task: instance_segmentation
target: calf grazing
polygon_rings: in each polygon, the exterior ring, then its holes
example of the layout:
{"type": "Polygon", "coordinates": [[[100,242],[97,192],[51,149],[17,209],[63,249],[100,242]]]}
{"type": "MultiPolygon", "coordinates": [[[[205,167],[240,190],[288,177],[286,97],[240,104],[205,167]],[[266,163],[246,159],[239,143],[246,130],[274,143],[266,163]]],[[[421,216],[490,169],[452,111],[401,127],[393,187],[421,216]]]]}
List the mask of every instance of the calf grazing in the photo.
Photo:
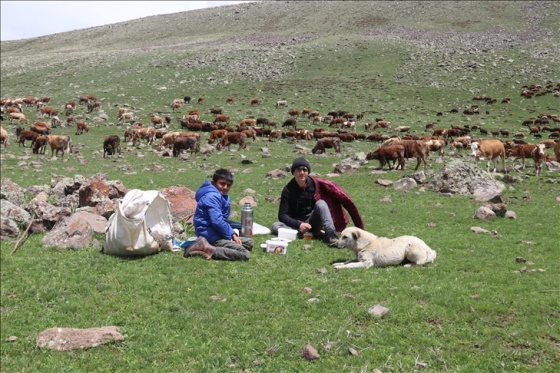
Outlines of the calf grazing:
{"type": "Polygon", "coordinates": [[[469,136],[461,136],[463,137],[458,137],[454,139],[453,143],[451,145],[451,149],[455,149],[458,151],[465,149],[469,147],[471,143],[471,137],[469,136]]]}
{"type": "Polygon", "coordinates": [[[4,145],[4,147],[5,149],[9,142],[9,135],[7,131],[2,127],[0,125],[0,145],[4,145]]]}
{"type": "Polygon", "coordinates": [[[513,162],[521,158],[522,160],[522,169],[525,169],[525,160],[528,158],[532,158],[532,154],[533,150],[538,146],[534,144],[515,144],[514,146],[506,150],[506,156],[507,158],[511,157],[515,157],[513,162]]]}
{"type": "Polygon", "coordinates": [[[283,132],[280,130],[271,130],[268,136],[269,141],[273,141],[273,139],[279,139],[283,136],[283,132]]]}
{"type": "Polygon", "coordinates": [[[234,102],[234,98],[232,97],[228,97],[226,100],[226,104],[233,104],[234,102]]]}
{"type": "Polygon", "coordinates": [[[21,122],[28,124],[29,122],[25,115],[22,113],[9,113],[8,116],[10,123],[14,123],[12,122],[16,121],[19,123],[23,123],[21,122]]]}
{"type": "Polygon", "coordinates": [[[421,140],[401,140],[397,139],[390,139],[384,142],[381,146],[394,145],[403,145],[405,150],[404,155],[406,159],[411,158],[417,158],[417,164],[414,170],[417,170],[422,162],[424,163],[424,169],[427,169],[427,160],[428,148],[425,142],[421,140]]]}
{"type": "Polygon", "coordinates": [[[76,124],[77,125],[76,134],[77,135],[81,135],[85,130],[85,132],[89,132],[90,127],[86,124],[84,120],[78,120],[76,124]]]}
{"type": "Polygon", "coordinates": [[[281,107],[283,107],[287,106],[287,101],[285,100],[279,100],[278,102],[277,100],[276,107],[277,109],[281,107]]]}
{"type": "Polygon", "coordinates": [[[193,153],[197,153],[200,149],[199,140],[195,137],[179,136],[174,140],[173,147],[173,156],[176,157],[184,150],[189,150],[193,153]]]}
{"type": "Polygon", "coordinates": [[[147,140],[148,145],[152,144],[155,140],[156,136],[156,131],[154,127],[147,127],[143,128],[139,128],[134,130],[134,133],[131,140],[133,144],[134,145],[135,145],[137,141],[141,143],[141,140],[147,140]]]}
{"type": "Polygon", "coordinates": [[[181,99],[174,99],[170,106],[173,112],[179,110],[179,112],[182,108],[184,104],[184,101],[181,99]]]}
{"type": "Polygon", "coordinates": [[[65,151],[70,153],[71,141],[70,136],[56,135],[46,135],[51,148],[51,157],[58,156],[59,151],[63,152],[61,156],[63,158],[65,151]]]}
{"type": "Polygon", "coordinates": [[[251,99],[249,103],[251,107],[252,106],[254,105],[258,105],[260,104],[260,100],[258,99],[251,99]]]}
{"type": "Polygon", "coordinates": [[[120,155],[121,153],[120,142],[120,137],[117,135],[109,135],[104,138],[103,148],[104,152],[103,157],[111,156],[116,154],[117,151],[120,155]]]}
{"type": "Polygon", "coordinates": [[[48,139],[46,135],[41,135],[43,136],[38,136],[33,144],[32,148],[32,152],[35,154],[44,154],[46,149],[46,145],[48,141],[48,139]]]}
{"type": "Polygon", "coordinates": [[[296,120],[292,118],[289,119],[285,120],[283,124],[282,123],[282,127],[293,127],[295,131],[296,127],[296,120]]]}
{"type": "Polygon", "coordinates": [[[531,157],[533,158],[535,167],[535,172],[536,176],[540,176],[542,171],[542,165],[544,162],[546,166],[547,153],[545,149],[545,144],[539,144],[539,145],[535,147],[531,153],[531,157]]]}
{"type": "Polygon", "coordinates": [[[215,120],[214,118],[213,124],[224,123],[228,124],[230,123],[230,119],[229,115],[221,114],[217,115],[216,114],[215,120]]]}
{"type": "Polygon", "coordinates": [[[43,122],[37,121],[39,122],[34,122],[34,124],[29,129],[35,132],[36,132],[40,135],[46,135],[51,134],[51,128],[49,124],[45,122],[43,122]]]}
{"type": "Polygon", "coordinates": [[[396,167],[397,171],[400,165],[402,171],[404,170],[405,160],[405,149],[403,145],[386,145],[388,146],[383,146],[373,152],[369,152],[366,157],[369,160],[375,159],[379,160],[380,164],[380,169],[382,169],[387,162],[390,170],[394,168],[396,163],[396,167]],[[390,161],[394,161],[392,166],[390,161]]]}
{"type": "Polygon", "coordinates": [[[383,120],[378,120],[373,127],[374,130],[380,128],[392,129],[391,128],[391,124],[393,124],[389,121],[383,120]]]}
{"type": "Polygon", "coordinates": [[[242,132],[234,132],[230,133],[224,135],[221,140],[218,144],[216,149],[220,150],[227,146],[230,151],[230,144],[239,144],[239,150],[246,150],[247,148],[246,141],[247,143],[247,135],[242,132]]]}
{"type": "Polygon", "coordinates": [[[493,172],[497,171],[498,158],[501,158],[503,166],[504,172],[507,172],[505,162],[506,155],[505,148],[504,144],[499,140],[487,139],[483,139],[476,142],[471,143],[472,154],[475,159],[476,164],[480,158],[485,158],[487,161],[487,172],[490,172],[490,162],[493,161],[494,163],[494,167],[493,172]]]}
{"type": "Polygon", "coordinates": [[[318,140],[312,151],[313,154],[321,153],[325,153],[327,148],[331,148],[335,150],[335,153],[340,153],[340,147],[341,141],[339,137],[328,137],[326,138],[322,138],[318,140]]]}

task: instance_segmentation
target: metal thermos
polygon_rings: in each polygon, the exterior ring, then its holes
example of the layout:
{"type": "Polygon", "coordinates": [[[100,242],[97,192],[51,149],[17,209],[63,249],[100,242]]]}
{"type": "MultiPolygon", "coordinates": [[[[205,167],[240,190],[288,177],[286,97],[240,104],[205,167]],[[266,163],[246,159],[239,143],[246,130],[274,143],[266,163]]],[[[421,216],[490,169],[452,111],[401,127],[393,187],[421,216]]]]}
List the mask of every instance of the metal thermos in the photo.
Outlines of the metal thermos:
{"type": "Polygon", "coordinates": [[[245,203],[245,204],[241,212],[241,230],[240,235],[244,237],[247,237],[252,236],[253,228],[253,210],[250,203],[245,203]]]}

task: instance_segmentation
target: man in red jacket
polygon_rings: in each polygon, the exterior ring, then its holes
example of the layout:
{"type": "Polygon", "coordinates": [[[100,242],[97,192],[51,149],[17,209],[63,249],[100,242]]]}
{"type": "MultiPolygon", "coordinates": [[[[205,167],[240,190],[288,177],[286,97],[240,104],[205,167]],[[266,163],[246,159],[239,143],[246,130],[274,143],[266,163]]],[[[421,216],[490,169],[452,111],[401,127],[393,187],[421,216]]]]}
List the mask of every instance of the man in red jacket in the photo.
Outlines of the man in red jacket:
{"type": "Polygon", "coordinates": [[[345,191],[335,183],[329,180],[308,176],[311,170],[309,162],[301,156],[292,163],[291,172],[294,177],[282,190],[278,216],[279,222],[274,223],[271,228],[272,234],[277,234],[280,228],[291,228],[298,231],[298,238],[307,232],[311,232],[315,238],[322,238],[327,245],[332,246],[338,241],[337,232],[341,232],[348,225],[348,218],[344,210],[348,211],[355,226],[364,230],[364,225],[356,205],[345,191]]]}

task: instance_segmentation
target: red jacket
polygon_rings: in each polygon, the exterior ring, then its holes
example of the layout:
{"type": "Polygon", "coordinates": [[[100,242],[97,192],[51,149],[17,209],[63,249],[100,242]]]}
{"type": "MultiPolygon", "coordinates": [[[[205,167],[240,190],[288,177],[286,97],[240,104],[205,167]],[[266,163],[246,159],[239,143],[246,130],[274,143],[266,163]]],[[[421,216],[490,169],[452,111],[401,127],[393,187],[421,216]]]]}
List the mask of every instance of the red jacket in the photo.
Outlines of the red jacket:
{"type": "Polygon", "coordinates": [[[357,207],[345,190],[332,181],[330,180],[310,176],[315,182],[315,194],[314,196],[316,201],[321,199],[326,202],[330,210],[334,225],[337,231],[340,232],[345,229],[348,224],[349,220],[345,210],[349,213],[355,226],[361,229],[365,229],[364,224],[357,207]]]}

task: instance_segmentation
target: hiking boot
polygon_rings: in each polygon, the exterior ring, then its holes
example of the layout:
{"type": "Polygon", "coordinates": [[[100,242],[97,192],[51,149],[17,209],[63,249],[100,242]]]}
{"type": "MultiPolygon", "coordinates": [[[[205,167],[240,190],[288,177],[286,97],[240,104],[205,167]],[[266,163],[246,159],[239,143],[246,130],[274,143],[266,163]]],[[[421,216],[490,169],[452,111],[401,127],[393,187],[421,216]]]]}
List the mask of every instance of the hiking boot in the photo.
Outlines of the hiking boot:
{"type": "Polygon", "coordinates": [[[338,241],[338,237],[335,235],[328,235],[330,236],[325,236],[325,238],[323,240],[326,245],[330,247],[335,247],[338,241]]]}
{"type": "Polygon", "coordinates": [[[208,241],[202,236],[197,238],[197,240],[184,251],[184,257],[189,257],[198,255],[202,256],[206,259],[211,259],[216,250],[216,248],[208,243],[208,241]]]}

